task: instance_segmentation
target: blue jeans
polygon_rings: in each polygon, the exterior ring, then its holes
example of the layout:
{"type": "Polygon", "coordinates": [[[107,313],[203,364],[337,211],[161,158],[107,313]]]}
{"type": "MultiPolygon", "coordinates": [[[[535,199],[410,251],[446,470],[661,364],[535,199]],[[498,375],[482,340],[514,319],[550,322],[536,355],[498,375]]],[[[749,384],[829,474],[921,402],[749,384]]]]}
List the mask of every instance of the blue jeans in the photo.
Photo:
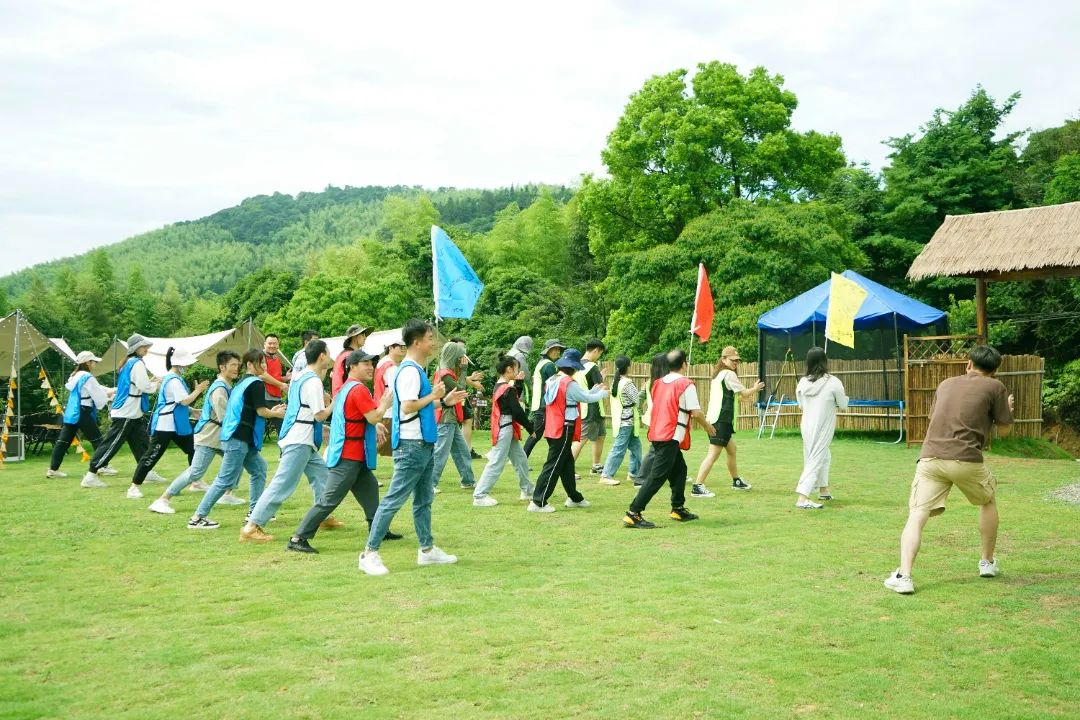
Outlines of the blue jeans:
{"type": "Polygon", "coordinates": [[[434,450],[434,485],[438,485],[447,462],[448,458],[452,457],[463,485],[470,486],[475,485],[475,478],[471,464],[471,450],[465,441],[463,432],[460,425],[456,423],[439,424],[437,428],[437,440],[434,450]]]}
{"type": "Polygon", "coordinates": [[[281,451],[280,461],[276,472],[269,485],[252,509],[249,521],[258,526],[264,526],[280,507],[282,503],[292,495],[302,475],[306,475],[316,498],[321,497],[326,484],[328,472],[325,462],[320,454],[313,445],[301,444],[285,445],[281,451]]]}
{"type": "Polygon", "coordinates": [[[386,494],[381,501],[371,524],[367,547],[374,551],[378,550],[395,515],[411,496],[415,531],[421,548],[430,548],[434,543],[431,526],[431,508],[434,498],[434,458],[433,445],[421,440],[401,440],[398,448],[393,451],[393,474],[386,494]]]}
{"type": "Polygon", "coordinates": [[[182,490],[203,478],[210,466],[215,455],[223,455],[223,450],[201,445],[195,445],[191,464],[170,484],[165,493],[169,497],[174,497],[180,494],[182,490]]]}
{"type": "Polygon", "coordinates": [[[236,487],[243,470],[247,470],[250,477],[250,492],[249,509],[253,508],[264,488],[267,469],[267,465],[257,448],[241,440],[233,438],[222,442],[223,457],[219,471],[196,511],[197,516],[206,518],[217,501],[230,489],[236,487]]]}
{"type": "Polygon", "coordinates": [[[488,456],[488,463],[482,473],[473,495],[474,499],[486,496],[494,485],[505,467],[506,461],[510,461],[516,473],[521,491],[532,495],[533,488],[528,476],[528,459],[520,442],[514,438],[512,425],[500,430],[497,443],[492,449],[488,456]]]}
{"type": "Polygon", "coordinates": [[[613,478],[620,468],[624,455],[628,449],[630,453],[629,476],[639,477],[642,455],[640,439],[634,434],[632,424],[628,423],[621,426],[605,463],[602,477],[613,478]]]}

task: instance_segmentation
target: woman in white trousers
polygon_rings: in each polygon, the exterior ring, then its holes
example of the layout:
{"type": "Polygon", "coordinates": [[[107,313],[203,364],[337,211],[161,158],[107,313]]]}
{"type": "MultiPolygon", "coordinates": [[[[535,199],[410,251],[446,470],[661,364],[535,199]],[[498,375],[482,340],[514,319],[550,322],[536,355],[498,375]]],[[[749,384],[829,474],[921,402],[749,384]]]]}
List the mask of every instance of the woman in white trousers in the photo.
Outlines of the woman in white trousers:
{"type": "Polygon", "coordinates": [[[810,494],[816,489],[821,500],[831,500],[828,476],[831,459],[830,445],[834,435],[836,424],[836,412],[847,408],[848,400],[841,381],[828,373],[826,352],[821,348],[813,347],[807,352],[807,373],[799,382],[796,389],[796,397],[802,411],[801,426],[804,454],[804,467],[796,489],[798,496],[796,507],[800,509],[821,509],[824,505],[810,500],[810,494]]]}

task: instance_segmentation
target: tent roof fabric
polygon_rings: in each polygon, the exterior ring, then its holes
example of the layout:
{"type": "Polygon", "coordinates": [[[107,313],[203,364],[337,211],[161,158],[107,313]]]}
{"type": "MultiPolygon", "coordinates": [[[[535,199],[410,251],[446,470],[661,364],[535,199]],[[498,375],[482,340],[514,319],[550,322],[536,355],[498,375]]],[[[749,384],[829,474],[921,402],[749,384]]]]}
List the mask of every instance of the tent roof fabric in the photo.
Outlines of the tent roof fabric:
{"type": "MultiPolygon", "coordinates": [[[[366,338],[363,350],[371,355],[383,355],[388,345],[402,343],[402,327],[374,332],[366,338]]],[[[328,351],[332,358],[336,358],[343,349],[345,336],[335,336],[337,337],[321,338],[327,345],[328,351]]]]}
{"type": "Polygon", "coordinates": [[[36,356],[49,349],[57,349],[44,334],[35,328],[21,311],[17,310],[0,320],[0,377],[8,378],[11,374],[13,359],[17,371],[33,360],[36,356]],[[14,356],[18,344],[18,357],[14,356]]]}
{"type": "Polygon", "coordinates": [[[914,280],[937,276],[967,276],[994,279],[1029,279],[1043,277],[1080,275],[1080,201],[1058,205],[957,216],[948,216],[910,267],[907,276],[914,280]]]}
{"type": "MultiPolygon", "coordinates": [[[[225,350],[232,350],[242,355],[248,349],[252,347],[262,348],[264,336],[249,319],[235,328],[204,335],[176,338],[147,338],[152,344],[144,359],[148,370],[157,377],[161,377],[166,373],[165,356],[170,346],[178,350],[183,349],[195,356],[201,365],[216,370],[215,358],[218,352],[225,350]]],[[[115,372],[126,362],[127,346],[122,340],[115,340],[106,353],[101,355],[102,361],[95,370],[96,376],[115,372]]]]}
{"type": "MultiPolygon", "coordinates": [[[[904,295],[868,279],[849,269],[841,274],[859,285],[868,293],[855,318],[855,330],[863,330],[894,327],[894,314],[897,327],[902,330],[909,330],[930,325],[942,319],[946,313],[904,295]]],[[[815,324],[820,324],[824,330],[828,309],[831,280],[826,281],[762,315],[758,321],[758,327],[765,332],[806,332],[815,324]]]]}

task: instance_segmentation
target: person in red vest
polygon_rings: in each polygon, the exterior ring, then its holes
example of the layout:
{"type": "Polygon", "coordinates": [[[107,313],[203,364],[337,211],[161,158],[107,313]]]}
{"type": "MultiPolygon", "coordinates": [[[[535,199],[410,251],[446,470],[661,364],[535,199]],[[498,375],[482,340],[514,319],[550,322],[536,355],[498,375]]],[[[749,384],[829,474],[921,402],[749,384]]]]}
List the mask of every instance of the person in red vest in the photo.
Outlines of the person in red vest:
{"type": "Polygon", "coordinates": [[[288,390],[288,384],[285,380],[285,372],[282,361],[282,357],[279,353],[279,337],[272,333],[265,336],[263,351],[266,359],[266,371],[262,377],[265,385],[265,399],[267,408],[272,408],[282,403],[282,392],[288,390]]]}
{"type": "MultiPolygon", "coordinates": [[[[396,338],[385,347],[385,355],[379,362],[375,369],[373,381],[373,397],[376,403],[380,402],[387,391],[392,385],[399,365],[404,359],[406,355],[406,348],[400,338],[396,338]]],[[[379,454],[386,456],[392,456],[389,446],[389,433],[392,421],[392,408],[387,408],[381,423],[387,431],[386,440],[378,442],[379,454]]]]}
{"type": "Polygon", "coordinates": [[[343,348],[336,358],[334,364],[331,377],[331,397],[335,397],[342,386],[347,380],[347,373],[345,369],[345,360],[353,350],[362,349],[372,328],[359,324],[353,324],[347,329],[343,343],[343,348]]]}
{"type": "Polygon", "coordinates": [[[654,524],[644,519],[642,513],[654,495],[666,481],[671,485],[671,518],[684,523],[698,518],[685,507],[685,489],[688,471],[682,451],[690,449],[690,422],[691,418],[711,436],[716,432],[701,410],[693,380],[685,377],[686,355],[681,349],[674,349],[667,354],[669,373],[651,386],[651,415],[648,435],[653,456],[649,473],[631,504],[623,520],[626,527],[642,529],[654,528],[654,524]]]}
{"type": "Polygon", "coordinates": [[[509,355],[500,355],[496,368],[498,380],[493,393],[491,408],[491,431],[492,449],[488,456],[488,463],[481,475],[473,495],[473,506],[488,507],[498,505],[497,500],[489,494],[509,459],[518,478],[521,500],[531,500],[533,489],[528,472],[528,459],[521,444],[523,429],[529,435],[533,429],[531,421],[520,403],[518,383],[524,381],[525,376],[517,359],[509,355]]]}
{"type": "Polygon", "coordinates": [[[547,502],[560,479],[568,496],[564,506],[571,508],[583,508],[591,505],[577,489],[574,468],[573,443],[580,441],[582,421],[579,410],[579,403],[593,403],[607,398],[609,393],[605,385],[601,383],[586,391],[574,379],[575,373],[584,370],[579,349],[568,349],[556,363],[559,372],[548,380],[544,387],[545,413],[544,435],[548,444],[548,456],[536,482],[532,499],[527,509],[530,512],[551,513],[556,509],[547,502]]]}

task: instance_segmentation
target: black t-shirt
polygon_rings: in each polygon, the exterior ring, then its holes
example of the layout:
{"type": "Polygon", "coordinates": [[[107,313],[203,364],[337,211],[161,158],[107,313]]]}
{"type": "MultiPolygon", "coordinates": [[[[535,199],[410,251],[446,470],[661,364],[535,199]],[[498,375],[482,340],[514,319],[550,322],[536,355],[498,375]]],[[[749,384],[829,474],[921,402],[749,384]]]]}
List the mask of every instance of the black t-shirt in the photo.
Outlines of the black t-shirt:
{"type": "MultiPolygon", "coordinates": [[[[603,376],[598,365],[594,365],[586,375],[586,380],[587,390],[591,390],[595,386],[603,382],[603,376]]],[[[588,409],[586,418],[590,420],[599,420],[601,417],[600,404],[598,402],[588,404],[588,409]]]]}
{"type": "Polygon", "coordinates": [[[240,424],[232,436],[251,445],[254,441],[253,433],[255,420],[257,416],[256,408],[266,407],[265,392],[265,383],[261,380],[256,380],[245,389],[241,414],[240,424]]]}

